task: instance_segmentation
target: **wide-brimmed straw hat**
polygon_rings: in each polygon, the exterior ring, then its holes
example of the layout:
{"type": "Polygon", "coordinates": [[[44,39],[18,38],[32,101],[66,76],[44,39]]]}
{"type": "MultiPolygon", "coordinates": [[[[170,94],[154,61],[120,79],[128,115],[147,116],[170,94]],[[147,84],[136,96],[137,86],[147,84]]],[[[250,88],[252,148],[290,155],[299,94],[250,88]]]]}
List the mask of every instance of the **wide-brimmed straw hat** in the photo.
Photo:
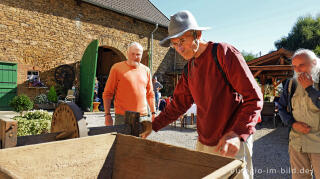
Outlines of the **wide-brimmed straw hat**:
{"type": "Polygon", "coordinates": [[[182,35],[186,32],[190,30],[201,30],[199,31],[210,29],[210,27],[199,27],[193,15],[189,11],[185,10],[184,11],[180,11],[170,17],[170,22],[168,28],[168,37],[167,37],[161,41],[160,42],[159,44],[164,47],[169,47],[170,45],[170,39],[175,38],[176,38],[182,35]]]}

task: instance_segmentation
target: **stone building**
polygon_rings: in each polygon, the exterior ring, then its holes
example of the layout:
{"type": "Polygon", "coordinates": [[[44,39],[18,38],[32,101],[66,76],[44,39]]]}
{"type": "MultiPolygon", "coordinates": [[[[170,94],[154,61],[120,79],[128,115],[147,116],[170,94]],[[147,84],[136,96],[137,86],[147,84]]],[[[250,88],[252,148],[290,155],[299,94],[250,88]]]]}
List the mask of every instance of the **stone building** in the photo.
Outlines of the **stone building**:
{"type": "Polygon", "coordinates": [[[152,74],[156,74],[160,80],[165,85],[164,94],[171,94],[174,86],[173,79],[181,70],[184,63],[172,49],[162,47],[157,43],[167,35],[168,18],[162,13],[148,0],[26,0],[0,0],[0,6],[0,106],[0,110],[7,109],[9,100],[17,94],[25,94],[32,98],[47,91],[50,86],[63,89],[75,86],[81,96],[87,96],[85,100],[92,100],[95,78],[99,81],[100,87],[104,85],[112,65],[117,62],[125,60],[127,45],[134,41],[141,43],[144,48],[143,63],[152,69],[152,74]],[[47,87],[40,88],[29,84],[27,80],[35,76],[47,87]],[[74,74],[74,81],[68,81],[70,75],[74,74]],[[88,68],[87,61],[94,64],[88,68]],[[67,66],[72,68],[62,68],[67,66]],[[153,31],[153,39],[151,34],[153,31]]]}

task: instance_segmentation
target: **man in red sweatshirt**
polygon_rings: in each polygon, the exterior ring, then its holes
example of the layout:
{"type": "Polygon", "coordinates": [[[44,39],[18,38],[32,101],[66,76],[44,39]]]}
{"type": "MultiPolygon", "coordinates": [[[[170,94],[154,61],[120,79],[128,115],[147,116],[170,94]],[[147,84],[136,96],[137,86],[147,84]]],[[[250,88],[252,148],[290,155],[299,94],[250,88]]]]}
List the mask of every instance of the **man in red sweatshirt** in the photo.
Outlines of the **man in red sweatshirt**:
{"type": "MultiPolygon", "coordinates": [[[[234,157],[245,161],[247,165],[242,171],[239,171],[238,178],[253,178],[252,155],[252,150],[253,142],[252,135],[255,131],[255,127],[263,105],[262,94],[259,87],[240,52],[235,48],[229,44],[223,43],[218,44],[201,40],[202,31],[209,28],[199,27],[193,15],[188,11],[181,11],[170,17],[170,23],[168,28],[169,36],[160,42],[160,45],[167,47],[171,45],[188,63],[182,76],[175,88],[172,102],[155,119],[152,123],[152,130],[157,131],[174,121],[188,110],[194,102],[197,106],[197,131],[199,136],[196,148],[200,151],[208,152],[224,156],[234,157]]],[[[151,132],[151,127],[140,135],[145,139],[151,132]]]]}

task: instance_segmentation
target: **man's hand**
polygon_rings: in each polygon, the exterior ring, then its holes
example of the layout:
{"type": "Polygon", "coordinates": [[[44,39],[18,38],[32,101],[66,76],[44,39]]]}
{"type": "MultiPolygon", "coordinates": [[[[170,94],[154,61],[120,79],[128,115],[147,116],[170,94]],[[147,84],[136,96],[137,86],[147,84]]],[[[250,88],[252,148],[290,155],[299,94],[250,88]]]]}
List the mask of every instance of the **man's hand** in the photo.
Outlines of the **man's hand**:
{"type": "Polygon", "coordinates": [[[294,130],[303,134],[308,134],[310,132],[311,128],[310,126],[303,122],[294,122],[292,125],[292,127],[294,130]]]}
{"type": "Polygon", "coordinates": [[[152,123],[149,121],[143,121],[142,123],[144,130],[145,131],[138,136],[142,137],[144,139],[151,134],[152,130],[152,123]]]}
{"type": "Polygon", "coordinates": [[[155,114],[152,114],[151,122],[152,120],[152,123],[155,119],[155,114]]]}
{"type": "Polygon", "coordinates": [[[299,75],[298,80],[300,84],[301,84],[304,89],[306,89],[308,87],[313,85],[313,81],[311,75],[310,75],[307,73],[303,73],[299,75]]]}
{"type": "Polygon", "coordinates": [[[219,141],[217,146],[216,147],[215,152],[218,152],[220,155],[225,156],[231,157],[235,157],[238,152],[240,149],[240,136],[234,132],[233,131],[229,131],[231,132],[226,133],[219,141]]]}
{"type": "Polygon", "coordinates": [[[105,116],[105,125],[108,126],[112,126],[113,124],[113,120],[110,114],[108,115],[107,113],[105,116]]]}

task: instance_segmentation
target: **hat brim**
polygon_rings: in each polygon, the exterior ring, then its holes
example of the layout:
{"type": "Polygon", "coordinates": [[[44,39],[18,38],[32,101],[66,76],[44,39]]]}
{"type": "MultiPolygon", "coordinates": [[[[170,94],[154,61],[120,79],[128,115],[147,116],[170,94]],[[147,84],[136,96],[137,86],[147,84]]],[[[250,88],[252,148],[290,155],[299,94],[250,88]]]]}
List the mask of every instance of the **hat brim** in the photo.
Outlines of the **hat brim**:
{"type": "Polygon", "coordinates": [[[160,46],[165,47],[169,47],[170,45],[170,39],[179,37],[185,33],[186,32],[190,30],[196,30],[201,31],[210,29],[210,27],[196,27],[198,28],[193,28],[187,29],[183,31],[176,34],[174,34],[165,38],[159,42],[160,46]]]}

